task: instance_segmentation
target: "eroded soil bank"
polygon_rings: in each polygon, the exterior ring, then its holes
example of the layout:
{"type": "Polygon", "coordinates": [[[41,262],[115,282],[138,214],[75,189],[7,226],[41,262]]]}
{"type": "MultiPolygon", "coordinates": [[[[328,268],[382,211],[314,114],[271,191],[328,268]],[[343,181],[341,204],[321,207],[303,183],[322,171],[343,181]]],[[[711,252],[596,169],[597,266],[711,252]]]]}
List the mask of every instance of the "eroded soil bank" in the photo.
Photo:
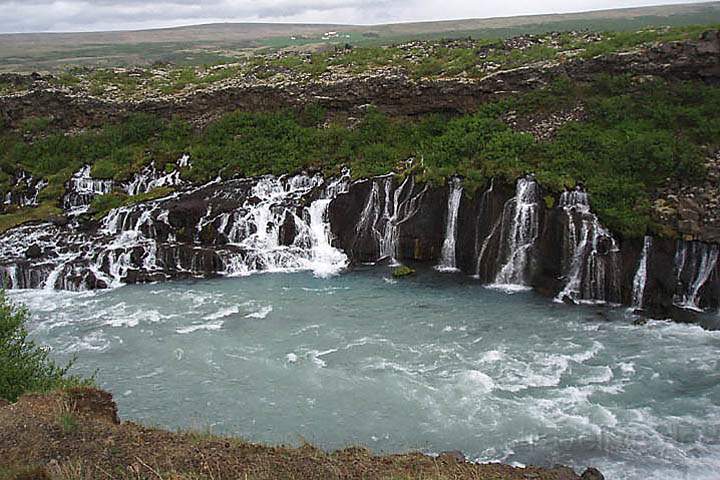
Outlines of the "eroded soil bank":
{"type": "Polygon", "coordinates": [[[330,453],[326,453],[308,444],[298,448],[251,444],[239,439],[218,437],[205,432],[171,432],[119,420],[115,403],[109,393],[93,389],[77,389],[48,395],[26,395],[14,404],[0,404],[0,478],[24,478],[81,479],[101,478],[154,479],[455,479],[485,479],[590,480],[603,478],[595,469],[589,469],[580,476],[567,467],[541,468],[537,467],[517,468],[500,464],[473,464],[465,461],[460,453],[452,452],[445,453],[436,458],[417,453],[377,456],[365,448],[354,447],[330,453]]]}

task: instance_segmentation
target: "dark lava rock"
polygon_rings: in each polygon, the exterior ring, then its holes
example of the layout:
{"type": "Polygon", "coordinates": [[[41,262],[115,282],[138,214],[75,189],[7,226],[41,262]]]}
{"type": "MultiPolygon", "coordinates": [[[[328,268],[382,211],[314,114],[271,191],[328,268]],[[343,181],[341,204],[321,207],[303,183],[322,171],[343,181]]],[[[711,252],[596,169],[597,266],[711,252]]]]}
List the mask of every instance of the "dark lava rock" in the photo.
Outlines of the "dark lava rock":
{"type": "Polygon", "coordinates": [[[292,245],[298,232],[295,223],[293,216],[287,211],[282,224],[280,227],[280,244],[284,246],[288,246],[292,245]]]}
{"type": "Polygon", "coordinates": [[[36,244],[32,244],[34,245],[29,246],[26,251],[25,253],[25,257],[29,259],[36,259],[42,256],[42,250],[40,246],[36,244]]]}

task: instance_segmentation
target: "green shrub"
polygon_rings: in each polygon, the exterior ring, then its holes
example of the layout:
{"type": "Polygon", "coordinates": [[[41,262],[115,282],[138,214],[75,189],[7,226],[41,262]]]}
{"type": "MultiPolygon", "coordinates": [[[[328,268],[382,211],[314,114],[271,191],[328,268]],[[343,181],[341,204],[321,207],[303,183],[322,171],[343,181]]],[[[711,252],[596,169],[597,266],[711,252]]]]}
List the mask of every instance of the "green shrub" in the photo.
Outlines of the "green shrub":
{"type": "Polygon", "coordinates": [[[0,397],[13,403],[21,395],[27,392],[44,392],[59,388],[91,384],[92,381],[68,375],[72,362],[64,366],[59,366],[50,358],[48,349],[38,345],[33,341],[29,339],[25,325],[30,315],[26,308],[17,306],[8,300],[4,292],[0,291],[0,397]]]}
{"type": "Polygon", "coordinates": [[[21,122],[20,129],[25,133],[41,133],[47,130],[50,125],[53,119],[49,117],[28,117],[21,122]]]}
{"type": "MultiPolygon", "coordinates": [[[[55,134],[30,141],[15,133],[0,134],[0,170],[13,174],[20,168],[50,181],[50,186],[40,194],[43,203],[59,198],[63,183],[84,164],[91,164],[94,177],[124,180],[154,159],[158,168],[170,168],[184,152],[192,156],[192,167],[180,172],[187,181],[204,182],[219,176],[281,174],[313,169],[336,174],[342,166],[349,166],[355,178],[393,172],[408,172],[407,160],[413,157],[412,171],[433,182],[441,183],[441,178],[458,173],[467,179],[466,190],[483,187],[492,176],[512,182],[519,174],[532,173],[554,194],[583,181],[590,191],[593,208],[609,228],[620,235],[639,236],[650,224],[648,204],[652,194],[669,181],[687,184],[704,179],[704,152],[720,147],[720,88],[695,82],[675,83],[641,80],[625,76],[601,76],[583,85],[560,77],[545,89],[482,105],[475,113],[461,116],[427,115],[414,118],[392,118],[371,107],[352,128],[336,123],[324,126],[325,112],[319,105],[310,105],[300,112],[280,111],[268,113],[231,112],[198,131],[181,119],[166,120],[147,114],[132,114],[119,123],[71,136],[55,134]],[[561,126],[549,140],[540,141],[510,128],[500,117],[510,110],[521,116],[542,116],[583,104],[586,119],[561,126]]],[[[462,69],[468,67],[471,57],[461,52],[452,54],[441,50],[436,54],[462,69]]],[[[99,213],[117,206],[126,199],[97,199],[99,213]]],[[[5,175],[0,191],[8,191],[10,175],[5,175]]],[[[350,57],[362,62],[364,53],[357,51],[350,57]]],[[[543,57],[543,49],[526,53],[543,57]]],[[[380,49],[387,60],[392,52],[380,49]]]]}
{"type": "Polygon", "coordinates": [[[392,275],[395,278],[401,278],[410,276],[415,274],[416,272],[413,268],[403,265],[393,268],[392,275]]]}
{"type": "Polygon", "coordinates": [[[128,196],[122,193],[114,192],[109,194],[95,196],[91,202],[90,209],[94,214],[95,218],[102,218],[111,210],[123,206],[128,196]]]}

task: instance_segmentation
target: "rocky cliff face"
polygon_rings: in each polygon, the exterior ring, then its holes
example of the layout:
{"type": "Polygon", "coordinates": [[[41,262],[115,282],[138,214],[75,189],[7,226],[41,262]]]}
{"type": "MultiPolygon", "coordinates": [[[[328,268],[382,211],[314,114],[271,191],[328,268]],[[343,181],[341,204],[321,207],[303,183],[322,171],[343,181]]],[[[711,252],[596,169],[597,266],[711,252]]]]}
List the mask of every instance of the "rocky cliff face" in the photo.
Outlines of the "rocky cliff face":
{"type": "MultiPolygon", "coordinates": [[[[637,311],[654,317],[690,320],[695,313],[718,307],[720,280],[717,246],[709,243],[661,239],[619,240],[602,226],[592,211],[590,197],[580,189],[564,192],[550,208],[545,200],[547,195],[532,177],[520,178],[516,186],[493,183],[487,190],[463,196],[458,206],[456,237],[453,242],[456,268],[492,287],[510,290],[531,288],[560,302],[626,305],[637,311]]],[[[395,261],[428,261],[438,265],[448,231],[445,227],[453,213],[447,200],[455,187],[430,187],[398,182],[386,176],[353,184],[330,205],[329,216],[336,245],[347,253],[353,262],[395,261]]]]}

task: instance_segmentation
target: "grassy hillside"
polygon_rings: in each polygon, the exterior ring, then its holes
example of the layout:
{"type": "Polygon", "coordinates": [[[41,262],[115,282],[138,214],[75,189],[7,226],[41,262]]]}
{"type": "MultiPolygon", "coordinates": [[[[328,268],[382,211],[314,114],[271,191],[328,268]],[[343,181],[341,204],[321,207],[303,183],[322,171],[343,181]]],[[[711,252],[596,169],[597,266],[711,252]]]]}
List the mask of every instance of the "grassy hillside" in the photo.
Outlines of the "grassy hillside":
{"type": "Polygon", "coordinates": [[[385,44],[416,39],[451,38],[468,37],[494,39],[511,37],[519,34],[588,29],[595,31],[628,31],[650,26],[678,26],[698,24],[720,23],[720,2],[613,10],[572,14],[530,16],[365,26],[278,24],[216,24],[142,31],[56,34],[24,34],[0,35],[0,72],[21,71],[55,71],[71,65],[123,66],[167,62],[183,65],[202,65],[229,62],[255,53],[259,50],[285,48],[317,50],[332,45],[349,43],[355,45],[385,44]],[[331,37],[325,34],[332,31],[339,33],[331,37]]]}
{"type": "MultiPolygon", "coordinates": [[[[511,99],[489,103],[475,114],[458,117],[431,115],[410,121],[390,118],[371,109],[354,129],[338,124],[322,126],[325,114],[318,106],[297,115],[289,112],[265,113],[233,112],[197,131],[181,120],[168,121],[146,114],[130,116],[125,122],[71,136],[52,131],[51,124],[42,125],[41,137],[33,141],[18,132],[0,135],[0,168],[5,181],[2,190],[10,189],[11,174],[20,168],[49,181],[50,186],[41,192],[41,205],[48,208],[56,204],[64,182],[84,164],[91,164],[94,177],[124,180],[153,160],[160,168],[189,152],[194,167],[180,171],[183,177],[194,182],[205,182],[219,175],[223,177],[281,174],[306,169],[337,173],[341,166],[349,166],[354,175],[360,177],[395,171],[402,174],[410,171],[432,182],[441,183],[446,176],[457,174],[465,176],[467,189],[485,186],[491,177],[511,181],[526,173],[534,173],[549,190],[558,193],[581,182],[592,192],[594,208],[608,227],[623,236],[638,237],[654,229],[649,211],[653,193],[669,181],[689,183],[704,178],[704,157],[720,144],[720,122],[715,114],[720,108],[720,88],[694,83],[638,82],[634,79],[600,77],[588,85],[561,80],[551,87],[511,99]],[[512,130],[500,117],[510,110],[525,116],[558,112],[582,103],[588,117],[582,122],[570,122],[560,128],[554,138],[536,142],[532,135],[512,130]],[[406,159],[423,159],[408,163],[406,159]]],[[[110,208],[131,200],[119,194],[110,208]]],[[[19,221],[37,209],[15,213],[19,221]]]]}

